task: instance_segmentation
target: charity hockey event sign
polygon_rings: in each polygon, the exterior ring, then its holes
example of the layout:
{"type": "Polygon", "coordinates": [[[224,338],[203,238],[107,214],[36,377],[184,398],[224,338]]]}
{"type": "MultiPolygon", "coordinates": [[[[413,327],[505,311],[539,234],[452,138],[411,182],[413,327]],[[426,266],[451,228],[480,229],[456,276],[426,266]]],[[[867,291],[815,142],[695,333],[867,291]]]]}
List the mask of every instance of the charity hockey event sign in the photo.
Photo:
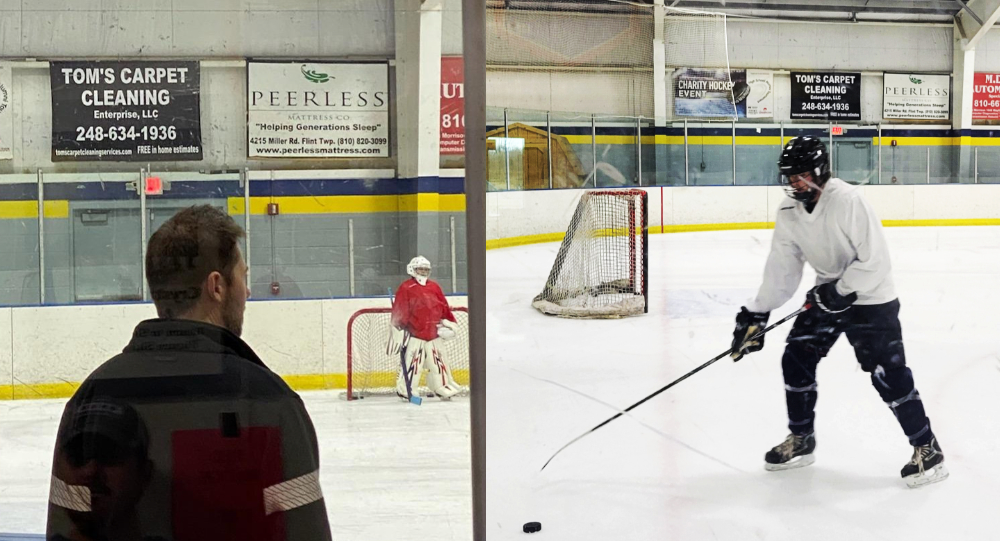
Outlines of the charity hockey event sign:
{"type": "Polygon", "coordinates": [[[973,93],[973,101],[972,118],[975,120],[1000,120],[1000,73],[984,73],[974,72],[973,93]]]}
{"type": "Polygon", "coordinates": [[[386,63],[369,64],[290,62],[250,62],[248,66],[248,156],[259,158],[352,158],[389,156],[389,118],[388,67],[386,63]]]}
{"type": "Polygon", "coordinates": [[[676,115],[688,117],[767,118],[773,116],[773,73],[767,70],[683,68],[679,68],[672,74],[674,93],[674,109],[676,115]]]}
{"type": "Polygon", "coordinates": [[[861,120],[861,73],[821,72],[791,72],[791,119],[861,120]]]}
{"type": "Polygon", "coordinates": [[[50,75],[52,110],[52,161],[172,161],[201,160],[203,156],[200,120],[200,74],[198,61],[95,61],[91,62],[50,62],[50,75]]]}
{"type": "Polygon", "coordinates": [[[892,119],[945,120],[950,119],[950,76],[945,75],[884,73],[883,82],[883,118],[892,119]]]}

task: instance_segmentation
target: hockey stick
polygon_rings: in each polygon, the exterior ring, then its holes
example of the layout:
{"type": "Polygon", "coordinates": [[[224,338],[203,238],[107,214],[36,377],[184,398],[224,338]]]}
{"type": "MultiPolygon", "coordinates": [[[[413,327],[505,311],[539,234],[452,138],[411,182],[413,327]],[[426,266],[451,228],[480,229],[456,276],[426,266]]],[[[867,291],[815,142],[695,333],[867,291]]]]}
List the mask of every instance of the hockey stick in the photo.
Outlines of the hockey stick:
{"type": "MultiPolygon", "coordinates": [[[[404,329],[404,335],[403,342],[400,347],[400,362],[402,373],[405,383],[409,402],[415,405],[422,405],[422,398],[413,394],[411,379],[408,374],[405,360],[406,354],[406,345],[408,342],[408,337],[406,332],[404,329]]],[[[391,288],[387,288],[391,306],[394,306],[394,299],[391,288]]],[[[390,327],[392,324],[390,321],[390,327]]]]}
{"type": "MultiPolygon", "coordinates": [[[[590,434],[665,391],[724,357],[729,356],[733,351],[733,347],[712,359],[642,399],[586,432],[575,438],[563,446],[552,455],[542,467],[540,471],[543,471],[548,464],[561,452],[577,441],[590,434]]],[[[752,340],[762,336],[769,331],[804,312],[812,306],[807,303],[803,307],[746,339],[744,342],[752,340]]]]}

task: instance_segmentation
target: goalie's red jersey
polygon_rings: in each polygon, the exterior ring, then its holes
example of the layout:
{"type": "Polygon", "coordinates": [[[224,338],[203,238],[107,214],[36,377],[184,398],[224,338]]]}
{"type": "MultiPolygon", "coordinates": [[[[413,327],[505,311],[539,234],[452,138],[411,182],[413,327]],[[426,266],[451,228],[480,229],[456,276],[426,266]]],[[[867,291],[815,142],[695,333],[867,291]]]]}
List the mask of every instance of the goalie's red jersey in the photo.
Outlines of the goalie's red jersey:
{"type": "Polygon", "coordinates": [[[396,327],[407,331],[416,338],[427,341],[438,338],[437,326],[441,320],[446,319],[456,321],[440,286],[432,280],[427,280],[426,285],[421,286],[415,279],[411,278],[402,283],[397,290],[392,311],[392,324],[396,327]]]}

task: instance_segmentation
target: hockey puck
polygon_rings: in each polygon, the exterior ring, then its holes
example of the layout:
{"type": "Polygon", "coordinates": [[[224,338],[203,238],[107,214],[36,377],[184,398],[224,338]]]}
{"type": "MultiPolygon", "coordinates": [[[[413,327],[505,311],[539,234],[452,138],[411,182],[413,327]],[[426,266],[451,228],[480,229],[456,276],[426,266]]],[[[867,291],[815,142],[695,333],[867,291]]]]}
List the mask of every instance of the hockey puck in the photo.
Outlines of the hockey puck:
{"type": "Polygon", "coordinates": [[[524,533],[532,533],[540,531],[542,528],[540,522],[528,522],[523,525],[523,529],[524,533]]]}

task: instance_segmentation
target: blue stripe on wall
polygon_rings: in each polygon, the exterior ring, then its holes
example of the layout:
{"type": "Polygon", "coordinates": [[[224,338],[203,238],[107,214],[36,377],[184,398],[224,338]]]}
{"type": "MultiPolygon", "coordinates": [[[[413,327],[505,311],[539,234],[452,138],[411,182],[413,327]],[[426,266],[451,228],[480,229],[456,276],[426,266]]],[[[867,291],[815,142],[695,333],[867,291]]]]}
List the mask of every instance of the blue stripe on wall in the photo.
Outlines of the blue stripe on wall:
{"type": "MultiPolygon", "coordinates": [[[[418,193],[463,194],[464,190],[464,178],[443,178],[435,176],[399,179],[347,179],[327,180],[305,179],[301,180],[287,179],[271,181],[250,181],[250,193],[252,197],[265,196],[263,197],[326,195],[404,195],[418,193]]],[[[242,195],[242,191],[236,195],[242,195]]]]}
{"type": "Polygon", "coordinates": [[[0,200],[7,201],[37,200],[37,184],[5,184],[0,186],[0,200]]]}
{"type": "MultiPolygon", "coordinates": [[[[300,180],[250,181],[250,196],[382,195],[404,195],[417,193],[464,194],[464,178],[428,176],[419,178],[397,179],[347,179],[325,180],[306,179],[300,180]]],[[[139,201],[139,195],[134,191],[127,189],[125,183],[80,182],[76,183],[53,183],[44,185],[44,196],[46,200],[68,200],[72,201],[111,200],[139,201]]],[[[243,196],[243,190],[235,179],[222,181],[171,181],[169,190],[162,196],[150,196],[150,199],[214,199],[243,196]]],[[[5,201],[37,200],[37,184],[0,184],[0,200],[5,201]]]]}

